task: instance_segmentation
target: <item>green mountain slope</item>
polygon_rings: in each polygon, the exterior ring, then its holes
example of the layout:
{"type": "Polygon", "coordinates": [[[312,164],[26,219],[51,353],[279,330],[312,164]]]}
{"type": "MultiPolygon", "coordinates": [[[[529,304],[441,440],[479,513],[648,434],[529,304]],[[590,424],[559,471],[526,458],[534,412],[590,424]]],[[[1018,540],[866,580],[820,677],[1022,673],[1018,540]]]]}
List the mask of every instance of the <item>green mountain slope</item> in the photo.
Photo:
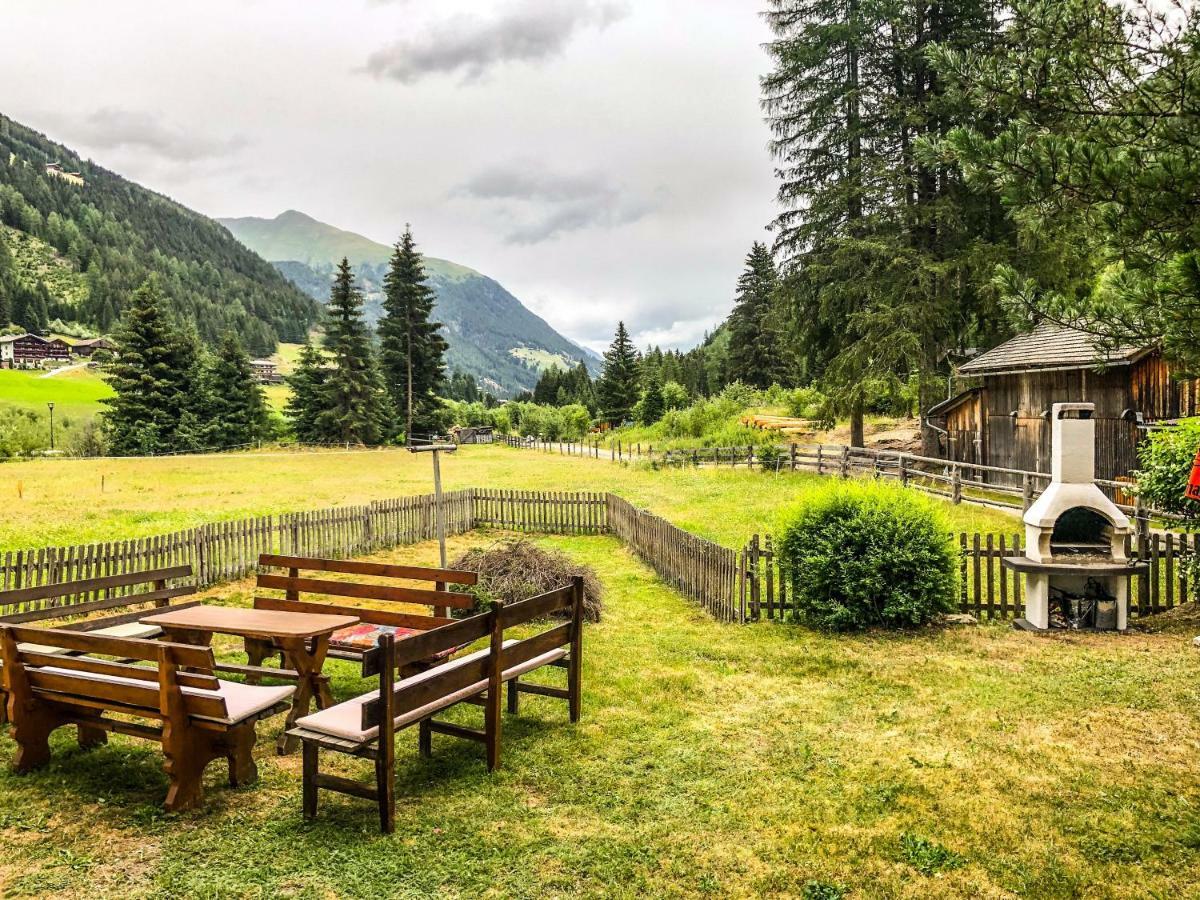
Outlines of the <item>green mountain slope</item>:
{"type": "MultiPolygon", "coordinates": [[[[457,263],[426,256],[426,267],[437,296],[436,313],[449,344],[448,368],[459,369],[479,379],[493,391],[510,395],[535,386],[541,368],[556,362],[564,368],[584,359],[591,366],[598,366],[599,358],[593,353],[574,344],[525,307],[496,281],[457,263]]],[[[351,261],[365,296],[367,315],[376,321],[382,311],[382,285],[392,248],[351,232],[343,231],[295,211],[288,211],[273,219],[251,218],[218,219],[231,233],[259,255],[274,262],[281,273],[310,296],[323,301],[327,296],[334,265],[344,257],[351,261]]]]}
{"type": "Polygon", "coordinates": [[[156,274],[177,315],[194,323],[202,338],[213,342],[228,329],[238,332],[254,354],[269,353],[278,340],[301,341],[318,314],[320,306],[211,219],[105,169],[35,131],[0,114],[0,218],[8,251],[4,256],[10,271],[0,281],[0,317],[32,330],[58,318],[107,332],[119,317],[123,300],[151,274],[156,274]],[[74,184],[47,171],[50,162],[82,175],[84,184],[74,184]]]}

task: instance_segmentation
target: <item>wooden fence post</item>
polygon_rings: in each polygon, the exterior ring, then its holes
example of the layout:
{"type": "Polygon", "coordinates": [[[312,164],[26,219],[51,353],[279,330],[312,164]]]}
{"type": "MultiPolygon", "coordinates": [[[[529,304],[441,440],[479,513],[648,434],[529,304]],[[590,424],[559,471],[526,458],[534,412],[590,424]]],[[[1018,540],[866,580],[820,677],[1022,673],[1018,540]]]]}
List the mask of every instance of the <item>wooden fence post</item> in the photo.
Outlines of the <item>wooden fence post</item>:
{"type": "Polygon", "coordinates": [[[1032,504],[1033,500],[1033,488],[1031,476],[1027,473],[1022,475],[1022,496],[1023,512],[1027,512],[1032,504]]]}
{"type": "Polygon", "coordinates": [[[848,446],[842,446],[841,451],[841,458],[840,462],[841,468],[840,476],[844,479],[849,477],[850,469],[850,464],[849,460],[850,452],[848,446]]]}
{"type": "Polygon", "coordinates": [[[956,504],[960,504],[962,500],[962,491],[961,474],[958,467],[954,466],[952,470],[952,502],[956,504]]]}
{"type": "Polygon", "coordinates": [[[791,443],[789,452],[790,458],[790,471],[795,472],[797,468],[797,446],[795,443],[791,443]]]}
{"type": "Polygon", "coordinates": [[[899,475],[900,482],[903,487],[907,487],[909,482],[908,458],[906,454],[902,453],[898,456],[899,475]]]}
{"type": "Polygon", "coordinates": [[[818,475],[824,475],[823,444],[818,444],[817,449],[817,471],[818,475]]]}

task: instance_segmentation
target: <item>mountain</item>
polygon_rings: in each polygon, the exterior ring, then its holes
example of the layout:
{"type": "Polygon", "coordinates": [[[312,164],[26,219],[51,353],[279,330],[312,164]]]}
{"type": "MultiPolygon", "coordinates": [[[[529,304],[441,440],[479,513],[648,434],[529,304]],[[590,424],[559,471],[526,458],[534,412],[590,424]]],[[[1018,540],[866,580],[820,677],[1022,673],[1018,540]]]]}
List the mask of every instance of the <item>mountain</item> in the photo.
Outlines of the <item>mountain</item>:
{"type": "MultiPolygon", "coordinates": [[[[427,256],[425,261],[430,283],[438,296],[434,315],[442,322],[449,347],[447,362],[449,370],[458,369],[479,379],[491,391],[509,395],[534,387],[541,370],[555,363],[564,368],[585,360],[591,369],[598,369],[600,357],[566,339],[493,279],[460,264],[427,256]]],[[[344,256],[352,263],[365,297],[368,317],[375,321],[382,313],[382,283],[393,248],[327,224],[296,211],[287,211],[272,219],[250,217],[217,219],[239,240],[262,257],[273,262],[285,277],[314,299],[326,300],[334,267],[344,256]]]]}
{"type": "Polygon", "coordinates": [[[270,353],[278,340],[301,341],[319,315],[319,304],[281,275],[279,271],[234,239],[224,227],[168,198],[121,177],[10,118],[0,115],[0,284],[0,328],[10,321],[29,330],[44,330],[54,319],[75,330],[109,331],[119,317],[122,303],[148,276],[156,275],[176,315],[194,325],[203,340],[214,342],[226,331],[236,331],[255,355],[270,353]]]}

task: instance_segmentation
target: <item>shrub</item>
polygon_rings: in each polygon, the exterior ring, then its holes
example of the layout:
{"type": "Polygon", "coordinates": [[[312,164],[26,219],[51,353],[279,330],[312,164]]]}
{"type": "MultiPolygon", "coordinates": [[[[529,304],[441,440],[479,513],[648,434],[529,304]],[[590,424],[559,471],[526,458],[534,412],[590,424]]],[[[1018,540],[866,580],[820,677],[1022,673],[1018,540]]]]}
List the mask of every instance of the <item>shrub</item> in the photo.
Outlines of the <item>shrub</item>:
{"type": "Polygon", "coordinates": [[[897,628],[925,624],[937,614],[954,609],[956,554],[948,527],[932,502],[897,487],[872,484],[839,483],[827,486],[785,517],[777,544],[780,560],[791,586],[800,621],[826,630],[843,631],[874,627],[897,628]]]}
{"type": "Polygon", "coordinates": [[[543,549],[525,538],[498,542],[486,548],[472,548],[450,562],[450,568],[475,572],[479,575],[478,585],[468,591],[476,597],[476,612],[489,603],[512,604],[569,584],[573,575],[582,575],[584,579],[584,616],[588,622],[599,622],[601,617],[603,588],[598,576],[592,568],[577,563],[561,552],[543,549]]]}
{"type": "Polygon", "coordinates": [[[1149,506],[1165,511],[1177,513],[1192,518],[1200,518],[1200,503],[1184,498],[1193,463],[1200,448],[1200,418],[1182,421],[1177,427],[1152,432],[1138,448],[1139,469],[1135,472],[1139,493],[1149,506]]]}

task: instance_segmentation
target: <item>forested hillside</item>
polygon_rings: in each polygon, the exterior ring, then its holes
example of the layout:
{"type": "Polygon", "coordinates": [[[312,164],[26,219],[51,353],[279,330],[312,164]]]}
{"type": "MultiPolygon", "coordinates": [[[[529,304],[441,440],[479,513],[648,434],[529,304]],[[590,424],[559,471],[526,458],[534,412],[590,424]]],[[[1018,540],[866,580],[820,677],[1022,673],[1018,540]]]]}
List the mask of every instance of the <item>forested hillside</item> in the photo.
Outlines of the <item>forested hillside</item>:
{"type": "Polygon", "coordinates": [[[254,355],[269,353],[278,340],[301,341],[318,316],[319,304],[285,279],[275,268],[238,243],[216,222],[81,158],[71,150],[6,117],[0,115],[0,225],[0,288],[0,327],[9,322],[30,330],[45,330],[55,319],[104,332],[114,327],[130,294],[152,274],[156,275],[173,313],[193,325],[205,342],[214,342],[226,331],[236,332],[254,355]],[[76,185],[46,173],[46,164],[56,162],[83,175],[84,185],[76,185]]]}
{"type": "MultiPolygon", "coordinates": [[[[596,372],[599,361],[596,355],[569,341],[527,308],[498,282],[458,263],[427,256],[423,258],[430,285],[436,293],[435,319],[443,324],[443,333],[449,345],[446,362],[450,370],[459,370],[480,380],[489,391],[504,395],[532,389],[548,364],[570,369],[582,359],[596,372]]],[[[366,317],[374,325],[382,313],[382,286],[392,248],[351,232],[341,230],[291,209],[273,219],[251,218],[219,219],[242,243],[275,265],[294,284],[322,302],[328,297],[336,262],[348,257],[364,296],[366,317]]]]}

